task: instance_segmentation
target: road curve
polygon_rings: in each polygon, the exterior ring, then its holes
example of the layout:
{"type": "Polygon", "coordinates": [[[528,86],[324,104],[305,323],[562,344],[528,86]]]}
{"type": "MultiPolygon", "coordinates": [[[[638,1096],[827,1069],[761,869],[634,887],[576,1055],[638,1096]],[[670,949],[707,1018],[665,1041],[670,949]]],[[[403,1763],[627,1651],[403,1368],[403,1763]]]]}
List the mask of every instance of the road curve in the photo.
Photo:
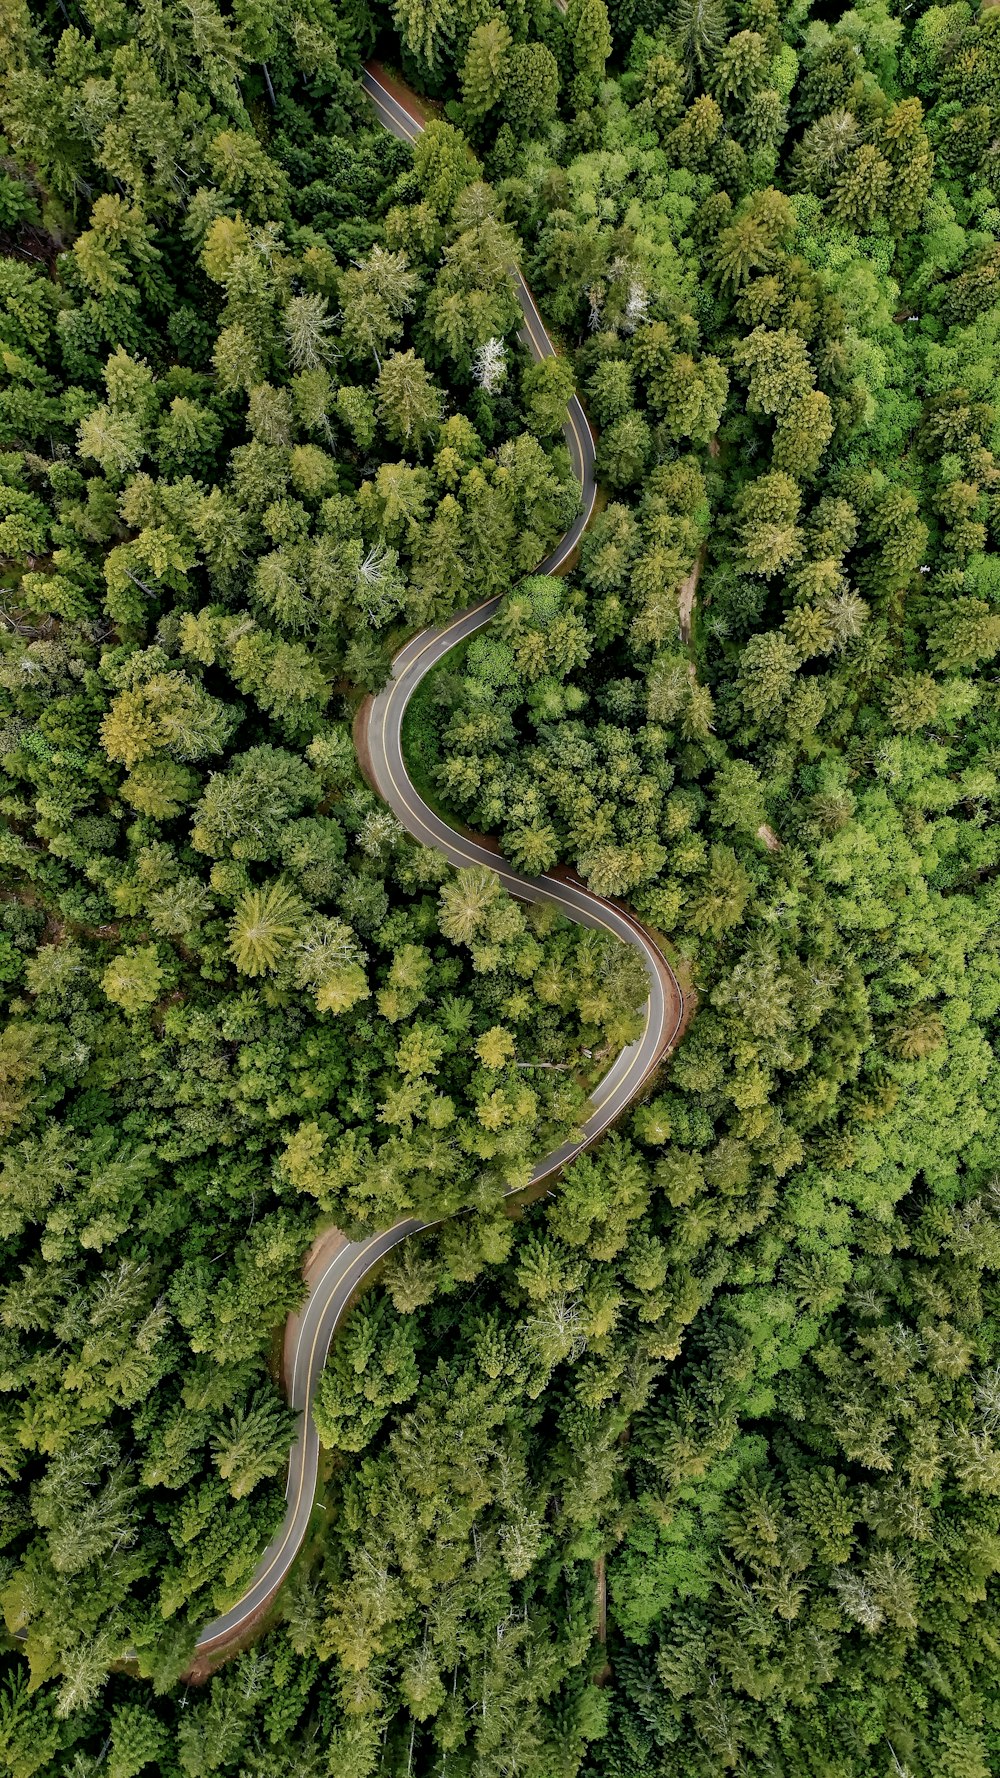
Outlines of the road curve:
{"type": "MultiPolygon", "coordinates": [[[[652,939],[628,911],[595,895],[565,872],[529,878],[510,867],[490,845],[455,831],[421,799],[408,777],[402,746],[402,721],[407,704],[422,680],[451,648],[489,623],[500,601],[496,597],[410,640],[394,658],[390,682],[366,707],[364,715],[370,771],[378,790],[412,838],[440,851],[458,868],[485,864],[513,894],[524,900],[550,902],[579,923],[613,934],[639,952],[650,988],[641,1036],[620,1054],[591,1096],[589,1114],[577,1136],[543,1157],[532,1171],[531,1185],[556,1172],[597,1138],[629,1104],[680,1033],[684,1017],[684,997],[676,976],[652,939]]],[[[245,1595],[206,1627],[196,1642],[200,1655],[218,1651],[244,1635],[281,1586],[306,1535],[317,1485],[319,1441],[310,1408],[333,1336],[366,1275],[398,1244],[433,1225],[411,1217],[363,1240],[342,1242],[308,1273],[309,1292],[303,1312],[290,1323],[285,1356],[290,1404],[300,1419],[291,1451],[284,1522],[264,1553],[245,1595]]],[[[596,496],[594,440],[579,400],[574,396],[568,407],[565,433],[573,468],[583,491],[577,519],[536,572],[557,573],[573,554],[593,511],[596,496]]],[[[369,64],[362,76],[363,87],[383,124],[397,137],[414,142],[423,126],[402,88],[391,91],[378,64],[369,64]]],[[[554,353],[532,295],[518,269],[510,269],[525,323],[520,336],[536,360],[554,353]]]]}

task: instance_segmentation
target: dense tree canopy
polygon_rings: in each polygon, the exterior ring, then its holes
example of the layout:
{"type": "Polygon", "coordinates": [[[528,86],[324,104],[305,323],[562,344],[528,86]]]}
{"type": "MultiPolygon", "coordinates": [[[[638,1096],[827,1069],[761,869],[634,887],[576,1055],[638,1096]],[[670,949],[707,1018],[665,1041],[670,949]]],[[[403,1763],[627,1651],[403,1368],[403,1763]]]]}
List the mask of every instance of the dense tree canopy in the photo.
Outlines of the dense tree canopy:
{"type": "Polygon", "coordinates": [[[798,1778],[986,1778],[1000,1762],[998,1450],[998,804],[1000,204],[999,14],[965,5],[809,10],[772,0],[593,0],[456,9],[446,0],[168,6],[9,0],[0,85],[0,662],[2,802],[0,1605],[11,1634],[0,1706],[1,1762],[19,1778],[208,1778],[674,1778],[757,1771],[798,1778]],[[500,1200],[580,1118],[586,1090],[637,1028],[644,985],[627,954],[411,844],[359,774],[349,723],[406,635],[496,593],[496,619],[421,686],[403,736],[413,777],[455,821],[489,831],[528,875],[566,864],[669,941],[698,1007],[682,1046],[623,1124],[515,1221],[500,1200]],[[182,1686],[199,1625],[239,1594],[277,1520],[291,1425],[274,1364],[274,1333],[301,1301],[301,1259],[321,1224],[360,1232],[465,1211],[396,1253],[335,1342],[315,1412],[329,1458],[310,1540],[269,1629],[203,1688],[182,1686]],[[597,431],[601,508],[566,576],[532,573],[579,506],[560,425],[576,388],[597,431]],[[413,151],[374,126],[357,77],[374,48],[427,96],[432,119],[413,151]],[[560,350],[535,367],[519,339],[510,265],[522,264],[560,350]]]}

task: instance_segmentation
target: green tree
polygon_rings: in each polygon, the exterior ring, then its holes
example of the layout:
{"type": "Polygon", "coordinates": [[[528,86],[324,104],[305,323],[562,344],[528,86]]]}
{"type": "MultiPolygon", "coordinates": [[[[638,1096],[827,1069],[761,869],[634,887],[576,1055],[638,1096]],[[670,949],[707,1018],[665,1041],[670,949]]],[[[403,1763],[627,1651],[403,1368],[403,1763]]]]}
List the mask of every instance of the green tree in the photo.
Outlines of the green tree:
{"type": "Polygon", "coordinates": [[[154,945],[125,947],[105,969],[102,978],[102,987],[107,998],[129,1015],[141,1014],[160,997],[164,983],[164,973],[154,945]]]}
{"type": "Polygon", "coordinates": [[[228,1482],[231,1495],[238,1499],[251,1492],[261,1480],[279,1473],[287,1461],[288,1448],[295,1425],[294,1415],[272,1396],[260,1395],[236,1410],[211,1439],[213,1460],[222,1478],[228,1482]]]}
{"type": "Polygon", "coordinates": [[[797,560],[802,550],[802,533],[796,523],[800,510],[801,496],[797,484],[785,472],[773,472],[749,483],[739,496],[736,505],[741,549],[747,565],[752,572],[771,578],[797,560]]]}
{"type": "Polygon", "coordinates": [[[606,62],[611,53],[612,39],[605,0],[569,0],[566,16],[567,31],[576,72],[573,90],[574,101],[579,107],[592,99],[604,74],[606,62]]]}
{"type": "Polygon", "coordinates": [[[673,19],[673,30],[689,84],[705,80],[710,76],[715,60],[723,46],[725,31],[725,8],[720,0],[678,0],[673,19]]]}
{"type": "Polygon", "coordinates": [[[476,119],[482,118],[500,102],[504,91],[508,55],[512,42],[511,32],[504,18],[500,16],[477,25],[470,35],[461,74],[463,103],[469,115],[476,119]]]}
{"type": "Polygon", "coordinates": [[[157,1766],[166,1755],[168,1744],[168,1729],[150,1709],[141,1704],[115,1706],[111,1720],[111,1741],[107,1765],[109,1778],[136,1778],[146,1766],[157,1766]]]}
{"type": "Polygon", "coordinates": [[[431,381],[422,361],[412,350],[402,354],[397,353],[388,358],[380,368],[377,384],[377,406],[384,430],[390,438],[404,445],[411,445],[418,452],[434,437],[440,425],[442,406],[441,394],[431,381]]]}
{"type": "Polygon", "coordinates": [[[566,419],[567,404],[575,389],[575,380],[572,368],[565,359],[555,356],[548,356],[525,370],[522,381],[529,424],[540,437],[552,437],[560,431],[566,419]]]}
{"type": "Polygon", "coordinates": [[[259,888],[248,890],[237,902],[229,931],[229,953],[240,973],[253,976],[274,972],[296,937],[305,912],[305,905],[293,889],[279,878],[259,888]]]}
{"type": "Polygon", "coordinates": [[[390,253],[377,242],[368,255],[345,272],[340,282],[340,295],[342,314],[342,338],[347,349],[361,360],[373,355],[377,360],[402,335],[404,318],[414,305],[419,276],[410,268],[405,253],[390,253]]]}
{"type": "Polygon", "coordinates": [[[461,193],[481,177],[481,169],[461,133],[451,125],[441,120],[432,120],[426,125],[414,146],[413,173],[419,192],[434,214],[443,218],[450,215],[461,193]]]}
{"type": "Polygon", "coordinates": [[[505,116],[516,136],[522,138],[540,134],[553,119],[557,108],[559,89],[559,70],[555,57],[545,44],[538,42],[516,44],[508,53],[503,101],[505,116]]]}

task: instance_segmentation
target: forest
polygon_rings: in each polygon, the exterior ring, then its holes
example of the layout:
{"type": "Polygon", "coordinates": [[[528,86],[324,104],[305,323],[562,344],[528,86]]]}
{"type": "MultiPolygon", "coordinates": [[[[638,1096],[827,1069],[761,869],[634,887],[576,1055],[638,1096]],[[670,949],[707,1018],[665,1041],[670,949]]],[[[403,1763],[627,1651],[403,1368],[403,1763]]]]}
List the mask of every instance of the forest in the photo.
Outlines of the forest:
{"type": "Polygon", "coordinates": [[[399,0],[0,0],[0,1772],[31,1778],[988,1778],[1000,1770],[1000,404],[1000,6],[913,0],[399,0]],[[407,771],[429,809],[531,880],[549,872],[627,910],[660,948],[688,1003],[677,1044],[597,1142],[582,1148],[590,1096],[643,1027],[649,983],[632,947],[414,838],[376,790],[358,735],[404,644],[486,599],[496,613],[427,672],[401,727],[407,771]],[[294,1438],[281,1345],[317,1237],[361,1242],[410,1218],[429,1226],[394,1247],[337,1328],[312,1409],[323,1453],[308,1532],[289,1576],[242,1636],[202,1656],[204,1626],[242,1599],[280,1524],[294,1438]],[[559,574],[536,572],[581,515],[581,488],[563,430],[575,395],[596,438],[596,511],[559,574]],[[404,142],[383,125],[361,81],[372,58],[425,126],[404,142]],[[555,353],[529,350],[514,270],[529,286],[555,353]],[[537,1186],[533,1170],[562,1144],[576,1157],[537,1186]]]}

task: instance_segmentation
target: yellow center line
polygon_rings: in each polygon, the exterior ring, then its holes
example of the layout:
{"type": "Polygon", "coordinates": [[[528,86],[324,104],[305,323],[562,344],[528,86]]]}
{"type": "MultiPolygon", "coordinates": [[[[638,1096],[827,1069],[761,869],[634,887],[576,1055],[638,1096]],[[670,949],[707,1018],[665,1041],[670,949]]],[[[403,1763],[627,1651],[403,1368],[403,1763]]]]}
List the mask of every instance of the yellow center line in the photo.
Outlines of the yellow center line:
{"type": "MultiPolygon", "coordinates": [[[[421,812],[427,805],[421,803],[419,808],[415,808],[405,793],[400,789],[392,770],[387,739],[387,727],[390,710],[403,685],[402,679],[394,679],[384,702],[382,714],[382,756],[391,785],[401,805],[423,831],[428,834],[435,849],[440,849],[440,839],[428,825],[421,812]]],[[[404,670],[409,673],[426,652],[442,642],[449,633],[464,621],[466,614],[462,614],[422,648],[404,670]]],[[[624,1075],[599,1101],[590,1100],[595,1114],[602,1110],[607,1101],[623,1087],[641,1058],[637,1051],[624,1075]]],[[[600,928],[617,938],[621,938],[620,930],[601,916],[596,910],[602,905],[596,895],[590,905],[592,916],[600,928]]],[[[489,852],[488,848],[479,846],[475,855],[461,844],[457,835],[451,844],[474,865],[483,851],[489,852]]],[[[656,968],[655,958],[651,947],[645,937],[636,930],[635,935],[640,940],[646,962],[656,968]]],[[[401,725],[403,712],[412,692],[405,693],[398,721],[394,726],[401,750],[401,725]]],[[[566,887],[544,873],[537,879],[541,883],[551,883],[555,889],[566,887]]],[[[656,1042],[657,1047],[662,1036],[664,1015],[661,1009],[660,1024],[656,1042]]],[[[501,857],[490,868],[507,864],[501,857]]],[[[556,894],[555,899],[558,905],[560,898],[556,894]]],[[[411,786],[407,780],[407,790],[411,786]]]]}
{"type": "MultiPolygon", "coordinates": [[[[267,1567],[252,1583],[250,1592],[255,1592],[268,1578],[282,1557],[294,1530],[295,1522],[303,1497],[305,1468],[304,1463],[294,1503],[286,1502],[285,1528],[281,1543],[270,1560],[267,1567]]],[[[307,1420],[312,1406],[310,1386],[317,1347],[322,1330],[321,1325],[317,1330],[311,1346],[306,1382],[306,1399],[302,1409],[303,1421],[307,1420]]],[[[371,1248],[387,1230],[371,1236],[355,1256],[343,1277],[338,1283],[344,1283],[356,1269],[359,1262],[365,1260],[371,1248]]],[[[313,1290],[321,1288],[323,1280],[338,1263],[340,1257],[336,1255],[313,1290]]],[[[351,1283],[351,1291],[355,1288],[370,1267],[362,1266],[361,1270],[351,1283]]],[[[247,1616],[264,1601],[260,1601],[242,1615],[247,1616]]],[[[331,1339],[339,1323],[339,1316],[330,1331],[331,1339]]],[[[297,1351],[293,1374],[297,1368],[299,1354],[297,1351]]],[[[227,1636],[232,1632],[227,1630],[221,1633],[227,1636]]],[[[229,1613],[221,1613],[224,1618],[229,1613]]]]}
{"type": "MultiPolygon", "coordinates": [[[[456,617],[421,646],[401,668],[385,694],[381,717],[382,761],[399,805],[427,836],[435,849],[440,849],[441,839],[428,824],[422,812],[433,813],[422,801],[415,807],[394,779],[388,744],[388,721],[398,696],[403,696],[398,719],[393,728],[402,758],[402,717],[412,692],[426,674],[420,674],[409,692],[405,688],[403,675],[409,675],[428,651],[440,647],[447,636],[495,601],[488,599],[456,617]]],[[[640,927],[613,909],[618,925],[602,916],[601,908],[608,905],[584,887],[576,891],[587,899],[590,918],[598,928],[621,940],[623,927],[627,928],[627,940],[641,951],[652,984],[659,985],[661,963],[677,989],[676,976],[640,927]]],[[[334,1288],[346,1288],[344,1310],[362,1279],[383,1255],[371,1251],[409,1219],[403,1218],[386,1231],[378,1231],[361,1245],[334,1288]]],[[[592,1124],[610,1100],[621,1093],[638,1065],[648,1066],[646,1047],[653,996],[649,996],[646,1029],[633,1046],[633,1055],[623,1075],[599,1097],[601,1082],[589,1098],[590,1113],[585,1123],[592,1124]]],[[[294,1501],[287,1501],[284,1535],[265,1569],[252,1583],[249,1593],[257,1593],[280,1562],[293,1535],[303,1497],[306,1465],[304,1455],[294,1501]]],[[[365,88],[379,114],[402,127],[407,140],[414,143],[423,129],[373,76],[369,76],[375,91],[365,88]]],[[[514,276],[523,293],[521,304],[526,333],[539,361],[549,355],[544,348],[551,345],[530,291],[519,268],[513,267],[514,276]],[[545,345],[539,345],[532,322],[536,321],[545,345]]],[[[501,856],[495,857],[487,846],[478,844],[474,853],[458,833],[449,829],[449,842],[455,852],[475,866],[484,854],[501,879],[517,877],[517,888],[525,899],[530,899],[530,885],[525,884],[501,856]]],[[[323,1333],[323,1319],[329,1299],[319,1309],[319,1322],[312,1340],[304,1383],[305,1399],[301,1410],[304,1430],[300,1443],[304,1452],[311,1411],[317,1352],[323,1333]]],[[[571,403],[568,407],[566,428],[578,448],[581,484],[586,466],[586,453],[571,403]]],[[[565,884],[543,872],[537,882],[550,885],[556,905],[573,906],[565,884]]],[[[326,1280],[342,1261],[338,1253],[311,1289],[306,1304],[316,1300],[326,1280]]],[[[566,1160],[574,1159],[601,1132],[597,1128],[571,1148],[566,1160]]],[[[660,1012],[659,1027],[651,1054],[655,1058],[664,1034],[665,1003],[660,1012]]],[[[219,1635],[224,1639],[266,1599],[262,1599],[219,1635]]],[[[327,1351],[342,1318],[343,1308],[334,1321],[326,1338],[327,1351]]],[[[292,1374],[293,1393],[298,1377],[301,1345],[296,1350],[292,1374]]],[[[593,510],[596,491],[592,489],[585,524],[593,510]]],[[[510,1187],[503,1197],[515,1196],[524,1187],[510,1187]]],[[[209,1647],[216,1637],[198,1642],[198,1648],[209,1647]]],[[[478,628],[490,620],[484,616],[478,628]]],[[[413,789],[407,778],[407,791],[413,789]]],[[[547,899],[542,892],[537,899],[547,899]]],[[[426,1229],[437,1224],[423,1224],[426,1229]]]]}

